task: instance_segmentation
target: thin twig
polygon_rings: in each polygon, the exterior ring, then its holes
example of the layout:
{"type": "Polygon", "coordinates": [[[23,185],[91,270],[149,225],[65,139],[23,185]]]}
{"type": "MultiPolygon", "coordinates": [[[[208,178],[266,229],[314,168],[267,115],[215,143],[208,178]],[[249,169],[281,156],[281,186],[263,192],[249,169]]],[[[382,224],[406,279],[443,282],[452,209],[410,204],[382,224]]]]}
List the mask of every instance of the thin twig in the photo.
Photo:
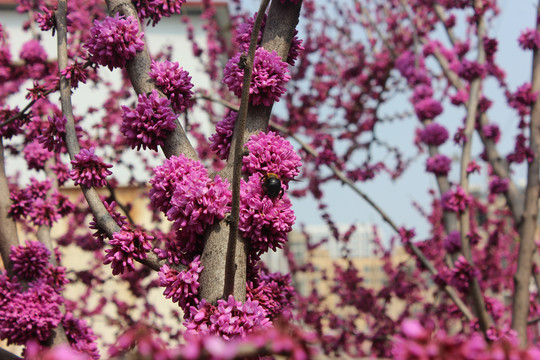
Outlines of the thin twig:
{"type": "MultiPolygon", "coordinates": [[[[367,194],[362,191],[340,170],[333,164],[329,166],[337,178],[347,185],[358,195],[371,205],[374,209],[383,219],[399,235],[399,228],[393,221],[367,194]]],[[[454,288],[449,285],[445,285],[443,289],[464,315],[469,321],[474,319],[475,317],[468,308],[466,304],[462,301],[454,288]]],[[[283,133],[287,134],[300,144],[303,149],[312,156],[317,157],[318,153],[313,147],[303,141],[298,137],[290,132],[284,127],[273,122],[269,125],[274,129],[283,133]]],[[[412,250],[415,255],[434,277],[438,275],[438,271],[418,247],[411,242],[408,242],[407,246],[412,250]]]]}

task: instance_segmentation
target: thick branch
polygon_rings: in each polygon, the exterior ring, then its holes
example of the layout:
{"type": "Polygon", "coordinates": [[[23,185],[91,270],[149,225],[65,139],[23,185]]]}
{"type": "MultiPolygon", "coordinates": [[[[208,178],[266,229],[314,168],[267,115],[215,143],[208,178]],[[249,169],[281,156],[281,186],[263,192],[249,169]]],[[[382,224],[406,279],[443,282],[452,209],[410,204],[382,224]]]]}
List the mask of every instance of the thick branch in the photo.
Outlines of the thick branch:
{"type": "MultiPolygon", "coordinates": [[[[482,83],[482,78],[478,77],[471,82],[470,87],[469,97],[467,105],[467,114],[464,133],[466,141],[463,146],[461,161],[460,176],[460,186],[467,194],[469,191],[467,168],[471,158],[472,139],[477,117],[477,112],[480,96],[480,91],[482,83]]],[[[485,306],[483,295],[477,278],[473,277],[470,281],[470,292],[481,330],[486,334],[491,322],[491,320],[485,306]]],[[[474,263],[469,239],[470,227],[470,215],[467,208],[460,216],[460,225],[461,251],[464,256],[470,265],[474,267],[474,263]]],[[[479,15],[477,25],[477,63],[482,66],[485,62],[486,56],[483,44],[484,30],[484,17],[479,15]]],[[[482,10],[477,7],[477,11],[482,10]]]]}
{"type": "Polygon", "coordinates": [[[18,235],[15,222],[8,214],[11,204],[8,183],[5,172],[5,165],[3,140],[0,136],[0,251],[3,263],[8,275],[12,276],[12,264],[9,256],[12,246],[18,246],[18,235]]]}
{"type": "MultiPolygon", "coordinates": [[[[230,226],[225,267],[225,279],[223,295],[225,299],[230,295],[234,295],[235,273],[236,267],[235,263],[237,242],[244,242],[239,238],[238,230],[240,207],[240,179],[242,175],[243,143],[237,140],[233,152],[234,156],[233,161],[232,201],[231,212],[229,219],[230,226]]],[[[237,123],[236,130],[239,139],[243,139],[244,137],[248,109],[250,90],[256,46],[262,22],[269,0],[263,0],[260,5],[258,14],[255,20],[251,36],[247,59],[245,58],[243,83],[240,108],[237,117],[237,123]]]]}
{"type": "MultiPolygon", "coordinates": [[[[225,259],[230,229],[226,225],[225,221],[221,221],[213,226],[208,235],[201,259],[204,269],[199,278],[201,293],[201,297],[213,303],[222,297],[225,280],[225,259]]],[[[276,51],[283,61],[287,58],[289,49],[298,20],[301,6],[301,1],[297,4],[287,3],[282,5],[280,1],[272,1],[268,15],[261,45],[268,51],[276,51]]],[[[272,106],[255,106],[249,105],[245,133],[241,139],[238,132],[238,121],[235,126],[229,159],[235,159],[236,142],[240,141],[242,146],[251,136],[267,129],[272,106]]],[[[247,250],[243,241],[240,240],[236,242],[234,292],[236,300],[244,301],[245,297],[246,286],[247,250]]],[[[231,181],[235,161],[228,161],[227,166],[220,172],[220,176],[231,181]]]]}
{"type": "MultiPolygon", "coordinates": [[[[161,97],[166,97],[156,86],[148,74],[150,70],[151,60],[146,43],[144,50],[137,53],[135,57],[127,62],[126,67],[129,76],[134,89],[137,94],[145,94],[149,93],[154,89],[158,91],[161,97]]],[[[184,130],[177,119],[175,130],[171,132],[165,141],[165,145],[162,148],[167,158],[172,156],[182,154],[191,159],[198,159],[197,153],[189,141],[184,130]]],[[[118,13],[127,16],[133,16],[138,22],[139,29],[142,29],[140,21],[136,10],[131,0],[106,0],[111,17],[118,13]]]]}
{"type": "MultiPolygon", "coordinates": [[[[521,347],[527,346],[527,321],[529,310],[529,282],[532,269],[533,254],[537,249],[534,238],[537,225],[539,188],[540,152],[540,101],[537,99],[532,107],[530,125],[530,147],[534,153],[534,157],[528,164],[527,185],[525,191],[525,202],[523,216],[523,220],[519,229],[520,237],[520,243],[518,259],[518,267],[514,276],[514,288],[512,322],[512,328],[517,331],[521,347]]],[[[535,48],[533,56],[532,83],[532,92],[540,93],[540,52],[535,48]]],[[[537,31],[540,31],[540,19],[537,18],[537,31]]],[[[537,14],[540,15],[540,0],[537,7],[537,14]]]]}
{"type": "MultiPolygon", "coordinates": [[[[75,154],[79,153],[80,147],[76,133],[71,100],[71,82],[62,75],[60,77],[60,99],[62,111],[67,120],[66,125],[66,134],[64,139],[70,158],[74,159],[75,154]]],[[[116,232],[120,231],[119,226],[109,213],[102,202],[97,191],[93,188],[88,188],[81,186],[82,191],[96,220],[97,224],[108,236],[112,236],[116,232]]],[[[66,0],[60,0],[58,4],[58,9],[56,13],[58,44],[58,54],[59,70],[67,68],[67,9],[66,0]]],[[[147,254],[148,258],[140,262],[157,271],[165,262],[158,259],[154,253],[151,252],[147,254]]]]}

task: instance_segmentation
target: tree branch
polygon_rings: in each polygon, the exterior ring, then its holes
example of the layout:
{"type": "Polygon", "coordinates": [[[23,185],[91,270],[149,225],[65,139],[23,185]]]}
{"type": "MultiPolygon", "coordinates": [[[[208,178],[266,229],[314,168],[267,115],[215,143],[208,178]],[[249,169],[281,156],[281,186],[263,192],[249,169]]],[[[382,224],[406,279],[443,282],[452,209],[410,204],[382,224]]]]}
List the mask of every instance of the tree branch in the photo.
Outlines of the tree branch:
{"type": "Polygon", "coordinates": [[[9,210],[11,206],[9,186],[5,172],[5,162],[4,153],[3,140],[0,136],[0,251],[3,263],[7,273],[9,276],[13,275],[12,270],[12,263],[9,257],[12,246],[18,246],[19,244],[17,230],[15,221],[8,215],[9,210]]]}
{"type": "MultiPolygon", "coordinates": [[[[225,267],[225,278],[223,296],[224,300],[230,295],[234,295],[235,273],[236,268],[235,263],[237,241],[243,241],[239,238],[238,230],[240,206],[240,181],[242,174],[242,160],[244,155],[242,142],[238,141],[235,143],[233,163],[232,200],[231,213],[229,219],[229,234],[225,267]]],[[[237,117],[237,123],[235,129],[238,133],[238,138],[243,139],[244,137],[249,100],[250,90],[255,53],[259,33],[269,0],[262,0],[255,20],[250,38],[249,50],[245,61],[240,108],[237,117]]]]}
{"type": "MultiPolygon", "coordinates": [[[[518,257],[518,266],[514,278],[514,293],[512,307],[512,328],[517,331],[521,347],[526,347],[527,343],[527,320],[529,312],[529,280],[532,269],[533,255],[537,250],[535,242],[535,234],[537,225],[538,209],[540,158],[540,102],[538,98],[532,106],[531,113],[531,118],[529,127],[530,133],[530,147],[534,153],[534,157],[528,164],[528,168],[527,183],[525,191],[525,200],[522,224],[519,229],[520,237],[520,243],[518,257]]],[[[533,55],[532,84],[532,92],[536,93],[540,92],[540,51],[535,47],[533,55]]],[[[537,31],[540,31],[540,18],[537,17],[537,31]]],[[[537,6],[537,16],[540,15],[540,0],[537,6]]]]}
{"type": "MultiPolygon", "coordinates": [[[[201,291],[200,296],[213,304],[222,297],[225,279],[225,258],[230,230],[224,221],[219,221],[209,230],[201,258],[204,268],[200,275],[199,281],[201,291]]],[[[300,0],[297,4],[287,3],[282,5],[280,1],[274,0],[270,6],[261,45],[268,51],[275,51],[284,61],[287,57],[289,49],[298,20],[302,3],[300,0]]],[[[236,142],[241,142],[242,146],[252,135],[267,130],[269,120],[273,106],[258,106],[248,105],[247,121],[244,136],[240,138],[236,122],[231,145],[231,152],[228,159],[235,159],[236,142]]],[[[237,239],[235,257],[235,279],[234,292],[236,300],[244,301],[246,288],[247,251],[245,242],[241,238],[237,239]]],[[[234,165],[233,161],[228,161],[226,167],[219,173],[221,177],[232,181],[234,165]]]]}

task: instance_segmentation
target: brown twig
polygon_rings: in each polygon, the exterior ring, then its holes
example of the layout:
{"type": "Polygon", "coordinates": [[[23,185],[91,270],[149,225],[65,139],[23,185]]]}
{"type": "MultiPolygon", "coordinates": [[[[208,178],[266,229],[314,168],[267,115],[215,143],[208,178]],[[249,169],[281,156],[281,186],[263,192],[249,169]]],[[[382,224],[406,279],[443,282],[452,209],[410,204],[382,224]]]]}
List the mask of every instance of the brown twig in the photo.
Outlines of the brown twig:
{"type": "MultiPolygon", "coordinates": [[[[240,206],[240,181],[242,174],[242,161],[244,154],[242,150],[243,146],[243,142],[237,140],[233,153],[233,160],[232,199],[231,211],[228,222],[230,226],[225,267],[225,276],[223,296],[225,299],[230,295],[234,296],[236,247],[238,235],[238,229],[240,206]]],[[[249,98],[254,60],[258,37],[263,19],[270,0],[262,0],[252,30],[247,58],[243,58],[244,53],[241,58],[244,63],[240,65],[244,67],[243,85],[242,90],[240,107],[237,118],[237,123],[234,130],[238,132],[238,138],[243,140],[244,136],[248,111],[249,98]]]]}

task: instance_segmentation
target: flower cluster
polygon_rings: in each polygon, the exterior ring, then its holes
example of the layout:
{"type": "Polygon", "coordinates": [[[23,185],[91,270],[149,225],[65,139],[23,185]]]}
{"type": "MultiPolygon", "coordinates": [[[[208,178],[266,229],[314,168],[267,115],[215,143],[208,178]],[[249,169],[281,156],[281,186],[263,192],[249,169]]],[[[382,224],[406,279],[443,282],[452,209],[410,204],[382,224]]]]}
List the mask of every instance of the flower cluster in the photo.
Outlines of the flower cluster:
{"type": "Polygon", "coordinates": [[[94,148],[92,147],[89,149],[81,149],[79,153],[75,155],[74,160],[71,161],[73,171],[70,171],[70,175],[76,186],[77,185],[81,185],[89,188],[92,187],[102,187],[107,184],[106,177],[113,173],[108,169],[113,166],[104,162],[94,153],[94,148]]]}
{"type": "Polygon", "coordinates": [[[490,139],[496,143],[499,141],[501,133],[499,128],[497,124],[487,124],[482,127],[482,132],[484,136],[488,139],[490,139]]]}
{"type": "Polygon", "coordinates": [[[259,305],[257,301],[246,300],[243,304],[230,295],[227,301],[221,299],[217,301],[217,306],[213,306],[204,301],[200,302],[198,307],[191,307],[190,312],[190,316],[184,323],[187,329],[187,333],[200,335],[213,334],[219,335],[227,340],[238,337],[244,338],[248,334],[257,329],[270,327],[271,323],[264,309],[259,305]]]}
{"type": "Polygon", "coordinates": [[[460,254],[454,264],[454,268],[452,268],[451,275],[449,280],[449,284],[456,288],[459,291],[463,293],[467,293],[469,288],[469,284],[471,280],[478,276],[478,270],[472,267],[466,259],[460,254]]]}
{"type": "Polygon", "coordinates": [[[132,16],[127,17],[121,16],[117,13],[114,17],[108,17],[102,21],[95,20],[94,25],[90,30],[90,37],[88,41],[84,46],[89,52],[91,56],[91,60],[103,66],[107,66],[111,70],[116,67],[124,67],[127,61],[135,57],[136,53],[144,50],[143,32],[139,33],[139,29],[137,19],[132,16]]]}
{"type": "Polygon", "coordinates": [[[459,213],[463,213],[468,207],[472,200],[470,196],[466,193],[464,189],[459,186],[457,186],[455,190],[450,190],[442,196],[441,201],[443,209],[454,212],[459,213]]]}
{"type": "Polygon", "coordinates": [[[35,63],[42,63],[46,62],[47,58],[47,54],[44,49],[41,45],[40,41],[36,40],[31,40],[25,43],[24,43],[22,47],[19,55],[21,59],[30,64],[35,63]]]}
{"type": "Polygon", "coordinates": [[[538,93],[532,91],[531,83],[525,83],[518,88],[515,93],[511,94],[509,97],[509,103],[513,108],[517,110],[520,116],[525,116],[530,113],[530,109],[537,99],[538,93]]]}
{"type": "Polygon", "coordinates": [[[461,250],[461,242],[460,238],[461,238],[459,231],[456,230],[451,232],[444,238],[443,242],[443,246],[446,252],[450,253],[451,254],[456,253],[461,250]]]}
{"type": "Polygon", "coordinates": [[[137,107],[133,110],[126,106],[122,106],[123,113],[122,118],[121,132],[125,135],[130,146],[138,150],[142,147],[144,149],[148,148],[157,151],[159,146],[163,146],[165,139],[170,132],[176,128],[175,124],[176,116],[170,107],[171,103],[169,99],[159,96],[158,92],[154,88],[149,96],[141,93],[138,97],[137,107]]]}
{"type": "Polygon", "coordinates": [[[167,159],[162,166],[154,168],[154,176],[150,181],[152,187],[150,191],[151,205],[166,214],[168,220],[173,221],[174,228],[177,232],[177,239],[182,245],[182,251],[187,254],[188,262],[192,260],[202,245],[199,237],[209,225],[213,224],[216,219],[223,219],[230,208],[231,192],[227,181],[218,176],[211,180],[206,169],[200,162],[187,158],[182,154],[167,159]]]}
{"type": "Polygon", "coordinates": [[[433,98],[429,97],[421,100],[415,103],[414,106],[415,111],[419,119],[422,121],[429,119],[433,119],[442,113],[443,109],[441,103],[433,98]]]}
{"type": "Polygon", "coordinates": [[[240,193],[241,205],[239,223],[239,230],[244,238],[249,239],[252,251],[259,255],[266,252],[270,249],[275,250],[281,247],[287,240],[287,233],[291,231],[295,220],[294,212],[290,201],[287,194],[277,198],[272,199],[266,195],[261,183],[261,176],[258,174],[253,174],[249,178],[247,183],[242,179],[240,193]]]}
{"type": "Polygon", "coordinates": [[[40,341],[46,341],[60,322],[62,317],[60,306],[63,301],[62,297],[58,295],[52,287],[43,281],[39,281],[30,283],[27,290],[23,291],[21,285],[15,282],[11,282],[4,275],[0,275],[0,293],[3,293],[0,297],[0,338],[7,339],[9,344],[22,344],[31,339],[37,339],[40,341]]]}
{"type": "MultiPolygon", "coordinates": [[[[81,353],[88,354],[91,358],[96,360],[100,358],[96,342],[97,337],[94,334],[92,330],[87,324],[85,320],[74,318],[72,311],[67,311],[62,320],[62,325],[66,333],[68,340],[72,347],[81,353]]],[[[70,355],[69,359],[74,359],[70,355]]]]}
{"type": "MultiPolygon", "coordinates": [[[[279,101],[280,96],[286,92],[285,85],[291,78],[289,72],[287,63],[283,62],[275,51],[269,52],[261,47],[256,50],[254,59],[252,77],[249,92],[250,103],[254,105],[262,105],[269,106],[274,102],[279,101]]],[[[236,96],[241,97],[243,82],[244,69],[240,65],[240,61],[241,53],[237,53],[233,58],[231,58],[225,67],[223,81],[236,96]]]]}
{"type": "Polygon", "coordinates": [[[180,14],[182,5],[187,0],[133,0],[133,3],[137,10],[139,18],[144,19],[148,19],[148,23],[152,22],[152,26],[154,26],[160,21],[162,17],[168,17],[172,14],[176,13],[180,14]]]}
{"type": "MultiPolygon", "coordinates": [[[[23,132],[24,117],[16,119],[5,125],[0,128],[0,134],[3,138],[8,139],[19,134],[23,132]]],[[[0,111],[0,123],[4,123],[9,119],[15,116],[19,113],[19,108],[17,107],[13,109],[5,105],[0,111]]]]}
{"type": "Polygon", "coordinates": [[[201,264],[199,255],[191,263],[186,270],[179,272],[171,268],[166,264],[159,270],[159,285],[165,287],[164,294],[167,299],[171,297],[173,302],[178,302],[179,306],[183,309],[186,318],[189,316],[190,307],[197,305],[198,301],[197,297],[199,285],[198,278],[204,267],[201,264]]]}
{"type": "Polygon", "coordinates": [[[426,126],[420,133],[420,140],[427,145],[439,146],[445,143],[449,136],[447,129],[437,123],[431,123],[426,126]]]}
{"type": "Polygon", "coordinates": [[[229,111],[227,115],[220,121],[216,125],[216,133],[209,138],[211,150],[215,152],[218,156],[220,158],[224,160],[228,158],[232,139],[235,122],[237,118],[238,113],[234,111],[229,111]]]}
{"type": "Polygon", "coordinates": [[[480,359],[490,360],[503,359],[516,359],[531,360],[540,358],[540,349],[533,347],[521,349],[515,335],[511,333],[501,336],[493,342],[487,343],[481,333],[475,333],[466,336],[462,335],[449,336],[444,331],[440,330],[434,334],[432,334],[422,326],[418,320],[405,320],[402,324],[402,336],[396,336],[392,350],[392,355],[395,360],[432,359],[452,359],[457,360],[480,359]]]}
{"type": "Polygon", "coordinates": [[[514,162],[517,163],[521,163],[526,160],[527,162],[531,162],[534,157],[534,154],[531,148],[527,146],[527,138],[522,134],[517,134],[516,138],[514,151],[507,155],[507,159],[510,163],[514,162]]]}
{"type": "Polygon", "coordinates": [[[42,134],[38,135],[37,139],[40,143],[44,145],[47,150],[59,152],[64,144],[64,138],[66,131],[65,125],[67,120],[66,120],[65,116],[59,116],[56,114],[48,117],[48,126],[44,130],[42,134]]]}
{"type": "Polygon", "coordinates": [[[525,29],[527,30],[523,30],[519,37],[518,41],[521,48],[525,50],[535,50],[539,48],[540,48],[540,35],[536,29],[525,29]]]}
{"type": "Polygon", "coordinates": [[[299,169],[301,165],[301,159],[295,151],[290,142],[275,133],[271,131],[267,133],[261,132],[257,135],[253,135],[245,145],[249,152],[249,154],[243,158],[243,164],[242,171],[249,174],[260,173],[265,174],[270,172],[277,174],[286,186],[288,181],[295,178],[299,173],[299,169]]]}
{"type": "Polygon", "coordinates": [[[26,145],[23,150],[24,158],[27,163],[29,169],[42,170],[44,167],[47,160],[51,158],[53,154],[37,141],[35,140],[26,145]]]}
{"type": "Polygon", "coordinates": [[[48,266],[50,252],[44,245],[36,241],[27,241],[25,246],[12,246],[9,258],[13,264],[13,270],[21,280],[31,280],[42,276],[45,272],[48,266]]]}
{"type": "Polygon", "coordinates": [[[426,171],[434,174],[438,176],[447,176],[450,170],[451,166],[451,159],[441,154],[437,154],[432,157],[427,159],[426,166],[426,171]]]}
{"type": "Polygon", "coordinates": [[[122,274],[126,271],[134,271],[134,259],[142,260],[147,258],[146,253],[152,249],[151,241],[153,240],[153,236],[148,235],[143,231],[139,229],[131,230],[124,226],[123,226],[121,231],[114,233],[112,238],[109,243],[113,247],[110,249],[106,249],[105,252],[106,252],[104,264],[111,264],[113,275],[122,274]]]}
{"type": "Polygon", "coordinates": [[[485,75],[485,70],[483,66],[476,62],[463,59],[460,63],[457,71],[459,76],[468,81],[472,81],[485,75]]]}
{"type": "Polygon", "coordinates": [[[503,178],[495,177],[490,180],[489,186],[489,190],[490,194],[499,194],[504,193],[509,190],[508,189],[509,183],[509,179],[507,178],[503,178]]]}
{"type": "Polygon", "coordinates": [[[259,305],[267,312],[268,316],[272,319],[278,316],[285,316],[284,312],[291,306],[291,301],[296,293],[294,288],[291,284],[291,275],[289,274],[284,275],[277,272],[275,273],[270,273],[262,268],[258,281],[258,286],[254,286],[254,282],[248,282],[247,291],[247,299],[253,301],[258,301],[259,305]]]}
{"type": "Polygon", "coordinates": [[[188,108],[190,104],[190,100],[193,94],[191,90],[193,86],[189,73],[179,66],[178,62],[169,62],[171,61],[157,62],[152,59],[149,75],[168,97],[174,110],[178,112],[182,112],[188,108]]]}
{"type": "Polygon", "coordinates": [[[47,180],[40,182],[34,178],[30,178],[30,185],[22,189],[13,191],[9,194],[12,202],[9,213],[15,220],[20,221],[27,217],[30,220],[36,225],[45,225],[50,226],[60,218],[60,216],[65,215],[65,211],[69,212],[73,205],[66,199],[59,194],[56,190],[48,198],[47,194],[51,187],[51,181],[47,180]]]}

